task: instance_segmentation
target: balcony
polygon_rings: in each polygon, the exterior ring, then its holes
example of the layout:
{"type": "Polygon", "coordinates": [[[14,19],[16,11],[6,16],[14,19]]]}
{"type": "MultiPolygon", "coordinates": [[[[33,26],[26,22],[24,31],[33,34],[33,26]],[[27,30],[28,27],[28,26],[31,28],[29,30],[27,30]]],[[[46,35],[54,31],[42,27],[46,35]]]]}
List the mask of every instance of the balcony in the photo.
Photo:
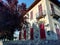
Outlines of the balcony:
{"type": "Polygon", "coordinates": [[[58,19],[53,18],[53,21],[59,23],[60,25],[60,18],[58,19]]]}
{"type": "Polygon", "coordinates": [[[44,17],[45,17],[46,14],[42,15],[41,15],[38,13],[36,13],[36,19],[38,20],[44,17]]]}
{"type": "Polygon", "coordinates": [[[54,6],[55,14],[59,16],[60,16],[60,8],[56,6],[54,6]]]}
{"type": "Polygon", "coordinates": [[[52,14],[53,16],[56,15],[60,16],[60,7],[59,7],[56,5],[52,3],[51,3],[54,7],[54,12],[52,14]]]}

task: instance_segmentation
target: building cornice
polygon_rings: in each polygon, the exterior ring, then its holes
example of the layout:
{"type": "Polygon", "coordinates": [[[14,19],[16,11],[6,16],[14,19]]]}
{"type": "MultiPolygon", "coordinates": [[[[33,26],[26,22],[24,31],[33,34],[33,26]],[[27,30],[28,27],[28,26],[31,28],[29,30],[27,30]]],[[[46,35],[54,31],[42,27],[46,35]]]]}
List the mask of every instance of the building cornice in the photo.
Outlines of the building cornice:
{"type": "MultiPolygon", "coordinates": [[[[27,10],[25,14],[32,9],[35,5],[41,1],[42,0],[36,0],[32,3],[34,4],[31,4],[31,5],[27,10]]],[[[57,0],[49,0],[58,6],[60,7],[60,3],[59,5],[60,1],[59,3],[57,0]]]]}

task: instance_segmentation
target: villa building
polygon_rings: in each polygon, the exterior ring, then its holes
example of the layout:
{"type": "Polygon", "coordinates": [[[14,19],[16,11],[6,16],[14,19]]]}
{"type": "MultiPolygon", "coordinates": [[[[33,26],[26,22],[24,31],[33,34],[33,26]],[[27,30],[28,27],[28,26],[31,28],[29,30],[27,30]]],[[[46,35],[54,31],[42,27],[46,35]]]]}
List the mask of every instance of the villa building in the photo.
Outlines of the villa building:
{"type": "Polygon", "coordinates": [[[28,9],[25,15],[25,17],[27,17],[26,21],[28,22],[27,26],[28,25],[27,27],[25,26],[24,30],[20,31],[19,39],[22,40],[22,39],[29,40],[46,40],[44,39],[49,40],[56,40],[60,39],[60,7],[59,2],[58,2],[51,0],[35,0],[33,3],[28,9]]]}

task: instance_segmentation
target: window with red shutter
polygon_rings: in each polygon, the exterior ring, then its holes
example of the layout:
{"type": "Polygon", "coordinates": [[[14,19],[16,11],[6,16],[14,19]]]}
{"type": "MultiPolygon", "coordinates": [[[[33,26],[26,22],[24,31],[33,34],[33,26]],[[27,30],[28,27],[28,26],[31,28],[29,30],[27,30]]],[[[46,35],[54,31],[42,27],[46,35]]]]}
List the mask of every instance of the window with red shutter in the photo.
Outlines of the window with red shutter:
{"type": "Polygon", "coordinates": [[[45,39],[46,37],[44,26],[43,22],[42,24],[39,25],[40,31],[40,39],[45,39]]]}
{"type": "Polygon", "coordinates": [[[57,32],[58,39],[60,39],[60,29],[58,28],[56,28],[56,32],[57,32]]]}
{"type": "Polygon", "coordinates": [[[42,15],[43,15],[42,9],[42,5],[41,3],[38,7],[40,17],[42,15]]]}
{"type": "Polygon", "coordinates": [[[31,11],[30,14],[30,18],[32,21],[33,17],[33,11],[31,11]]]}
{"type": "Polygon", "coordinates": [[[26,41],[26,30],[24,30],[24,38],[26,41]]]}
{"type": "Polygon", "coordinates": [[[59,26],[55,23],[56,32],[58,37],[59,40],[60,38],[60,31],[59,26]]]}
{"type": "Polygon", "coordinates": [[[30,40],[33,40],[34,39],[33,32],[33,28],[30,28],[30,40]]]}

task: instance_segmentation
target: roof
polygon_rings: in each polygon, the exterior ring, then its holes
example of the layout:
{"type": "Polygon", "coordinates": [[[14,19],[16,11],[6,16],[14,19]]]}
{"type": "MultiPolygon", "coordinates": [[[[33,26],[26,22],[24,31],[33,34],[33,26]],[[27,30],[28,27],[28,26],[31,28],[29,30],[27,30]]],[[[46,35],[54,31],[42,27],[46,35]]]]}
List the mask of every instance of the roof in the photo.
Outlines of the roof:
{"type": "MultiPolygon", "coordinates": [[[[27,12],[33,8],[39,1],[42,1],[40,0],[35,0],[31,6],[27,9],[27,12]]],[[[56,0],[49,0],[52,2],[60,7],[60,2],[59,2],[56,0]]]]}
{"type": "Polygon", "coordinates": [[[39,1],[42,1],[40,0],[35,0],[31,6],[29,7],[27,11],[31,10],[39,1]]]}

